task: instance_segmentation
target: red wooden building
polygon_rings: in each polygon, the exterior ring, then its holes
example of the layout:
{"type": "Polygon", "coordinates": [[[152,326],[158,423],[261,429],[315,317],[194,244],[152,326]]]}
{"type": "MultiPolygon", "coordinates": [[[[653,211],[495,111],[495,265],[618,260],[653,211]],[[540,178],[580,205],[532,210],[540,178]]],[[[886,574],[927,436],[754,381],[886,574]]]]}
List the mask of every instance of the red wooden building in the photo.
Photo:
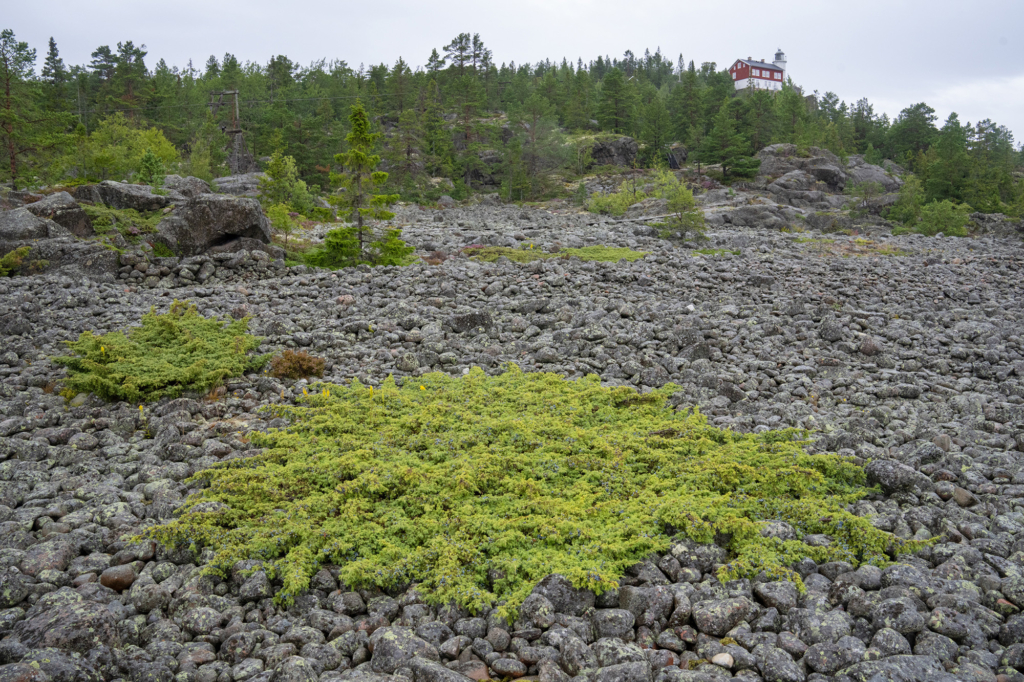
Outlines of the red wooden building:
{"type": "Polygon", "coordinates": [[[786,77],[786,55],[780,50],[776,53],[774,63],[768,63],[762,60],[754,60],[750,58],[737,60],[729,69],[730,74],[734,82],[736,90],[741,90],[749,88],[773,90],[774,91],[780,90],[786,77]]]}

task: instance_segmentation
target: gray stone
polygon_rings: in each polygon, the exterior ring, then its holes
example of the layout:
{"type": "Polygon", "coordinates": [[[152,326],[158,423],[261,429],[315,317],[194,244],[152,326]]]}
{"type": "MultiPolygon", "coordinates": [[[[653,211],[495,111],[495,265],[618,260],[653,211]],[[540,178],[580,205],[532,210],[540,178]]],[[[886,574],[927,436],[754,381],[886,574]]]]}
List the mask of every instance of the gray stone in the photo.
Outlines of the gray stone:
{"type": "Polygon", "coordinates": [[[41,218],[49,219],[68,230],[73,235],[80,238],[86,238],[94,235],[94,229],[88,216],[69,193],[61,191],[47,196],[42,200],[26,205],[24,209],[41,218]]]}

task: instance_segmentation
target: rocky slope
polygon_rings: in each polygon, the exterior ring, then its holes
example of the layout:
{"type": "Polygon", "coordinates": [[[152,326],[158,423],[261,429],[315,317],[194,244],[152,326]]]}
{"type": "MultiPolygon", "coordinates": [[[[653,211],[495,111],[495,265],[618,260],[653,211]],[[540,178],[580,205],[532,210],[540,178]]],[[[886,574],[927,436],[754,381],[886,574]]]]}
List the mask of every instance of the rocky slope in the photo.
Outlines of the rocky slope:
{"type": "MultiPolygon", "coordinates": [[[[74,267],[0,282],[0,681],[301,682],[340,679],[435,681],[533,676],[541,680],[771,681],[1024,680],[1024,480],[1024,361],[1020,239],[891,237],[877,220],[856,227],[871,238],[815,232],[817,209],[778,202],[765,177],[763,190],[706,192],[712,254],[670,244],[639,218],[616,221],[583,213],[485,205],[435,210],[403,207],[396,218],[409,242],[441,264],[329,272],[290,267],[259,249],[162,259],[134,250],[91,279],[74,267]],[[883,570],[840,563],[797,565],[808,591],[801,595],[792,583],[742,580],[721,584],[713,575],[723,550],[681,542],[629,570],[618,590],[595,596],[554,575],[538,585],[517,622],[427,605],[416,589],[387,594],[339,584],[330,566],[316,574],[312,589],[287,610],[272,603],[275,585],[256,565],[240,565],[222,579],[199,573],[206,556],[129,542],[134,530],[170,517],[189,491],[188,476],[217,462],[252,454],[244,434],[269,426],[260,407],[294,398],[306,384],[253,375],[233,379],[220,394],[165,401],[145,409],[81,396],[68,405],[53,392],[63,373],[47,360],[84,329],[105,332],[132,325],[152,306],[163,312],[175,298],[193,300],[205,315],[250,316],[266,352],[293,346],[328,359],[326,381],[407,377],[438,370],[458,375],[477,365],[496,373],[505,362],[573,377],[596,372],[607,382],[645,387],[677,383],[676,404],[699,406],[718,425],[754,431],[790,426],[813,429],[814,447],[859,457],[880,491],[852,508],[900,537],[937,538],[933,545],[883,570]],[[606,244],[651,252],[635,263],[587,263],[572,259],[481,264],[459,254],[466,245],[531,245],[538,250],[606,244]]],[[[769,532],[788,536],[794,530],[777,522],[769,532]]],[[[805,543],[831,543],[826,536],[806,536],[805,543]]]]}

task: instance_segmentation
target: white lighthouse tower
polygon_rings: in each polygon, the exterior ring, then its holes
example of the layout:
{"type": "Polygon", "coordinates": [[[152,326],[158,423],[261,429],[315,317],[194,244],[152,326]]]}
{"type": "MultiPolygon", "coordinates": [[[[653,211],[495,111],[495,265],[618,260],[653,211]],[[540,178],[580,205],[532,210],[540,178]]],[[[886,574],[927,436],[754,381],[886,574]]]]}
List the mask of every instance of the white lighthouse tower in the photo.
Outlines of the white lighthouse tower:
{"type": "Polygon", "coordinates": [[[786,71],[787,63],[786,56],[780,47],[779,50],[776,52],[773,64],[779,68],[783,70],[783,81],[785,81],[786,75],[786,71]]]}

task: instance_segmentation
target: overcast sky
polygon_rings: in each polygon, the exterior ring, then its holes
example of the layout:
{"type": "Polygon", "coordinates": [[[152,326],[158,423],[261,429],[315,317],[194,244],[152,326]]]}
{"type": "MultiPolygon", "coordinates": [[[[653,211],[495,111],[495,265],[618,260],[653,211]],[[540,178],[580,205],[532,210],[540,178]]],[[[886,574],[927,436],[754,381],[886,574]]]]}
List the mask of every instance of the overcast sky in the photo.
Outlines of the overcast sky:
{"type": "Polygon", "coordinates": [[[190,58],[199,69],[210,55],[231,52],[241,60],[266,63],[272,55],[283,54],[304,65],[321,58],[346,60],[352,66],[394,62],[400,55],[413,66],[423,65],[434,46],[439,49],[460,32],[479,33],[498,63],[582,58],[586,62],[601,54],[619,58],[627,48],[642,56],[645,47],[698,63],[714,60],[720,69],[748,56],[771,60],[777,47],[787,53],[790,76],[807,91],[833,91],[849,103],[864,96],[892,117],[908,105],[924,100],[936,109],[941,121],[953,110],[966,122],[989,118],[1013,130],[1018,144],[1024,139],[1024,0],[858,0],[792,0],[785,2],[658,0],[527,0],[492,2],[477,0],[269,0],[179,0],[172,4],[143,0],[6,2],[0,24],[37,49],[40,67],[50,35],[54,37],[66,64],[87,63],[94,48],[128,40],[147,45],[149,67],[162,57],[171,65],[184,66],[190,58]]]}

